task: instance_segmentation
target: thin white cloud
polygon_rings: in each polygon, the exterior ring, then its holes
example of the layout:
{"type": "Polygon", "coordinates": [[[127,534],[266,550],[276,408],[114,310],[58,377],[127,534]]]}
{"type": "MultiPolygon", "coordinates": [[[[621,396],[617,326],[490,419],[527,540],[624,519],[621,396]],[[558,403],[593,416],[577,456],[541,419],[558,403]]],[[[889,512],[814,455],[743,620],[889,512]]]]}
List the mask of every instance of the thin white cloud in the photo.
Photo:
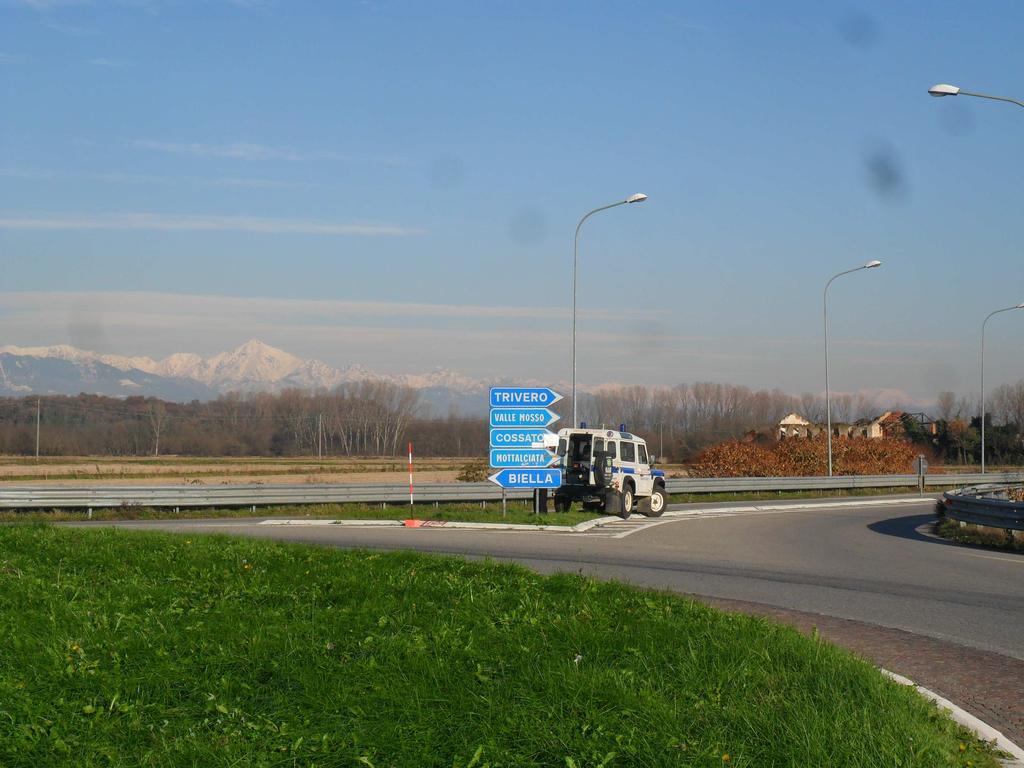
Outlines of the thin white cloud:
{"type": "Polygon", "coordinates": [[[385,224],[339,223],[318,220],[227,216],[179,215],[144,213],[82,214],[71,213],[40,214],[0,213],[0,229],[19,230],[105,230],[124,231],[139,230],[162,231],[225,231],[270,234],[289,234],[347,236],[407,236],[423,234],[424,230],[385,224]]]}
{"type": "Polygon", "coordinates": [[[44,180],[52,180],[58,175],[54,172],[49,170],[31,169],[5,168],[0,168],[0,177],[37,181],[44,180]]]}
{"type": "Polygon", "coordinates": [[[209,178],[190,176],[166,176],[117,172],[91,174],[90,178],[103,182],[121,184],[152,184],[156,185],[187,184],[215,187],[261,189],[309,187],[312,183],[306,182],[298,182],[261,178],[239,177],[215,177],[209,178]]]}
{"type": "Polygon", "coordinates": [[[98,34],[96,30],[91,28],[68,24],[60,23],[51,23],[46,25],[51,30],[64,34],[76,37],[81,37],[92,36],[98,34]]]}
{"type": "Polygon", "coordinates": [[[271,146],[257,143],[243,142],[217,143],[195,142],[180,142],[149,139],[134,139],[129,142],[130,146],[140,149],[179,155],[259,161],[266,160],[308,161],[312,160],[335,161],[356,164],[369,164],[391,166],[399,165],[403,161],[397,156],[356,156],[328,150],[299,151],[291,148],[271,146]]]}
{"type": "Polygon", "coordinates": [[[303,160],[303,155],[290,149],[278,148],[254,143],[238,142],[224,144],[170,142],[145,139],[137,139],[130,142],[133,147],[166,153],[207,157],[213,157],[250,160],[303,160]]]}
{"type": "Polygon", "coordinates": [[[104,57],[95,57],[87,60],[87,63],[96,66],[110,68],[116,68],[128,66],[129,62],[122,60],[112,59],[104,57]]]}
{"type": "Polygon", "coordinates": [[[89,0],[9,0],[10,4],[30,8],[36,10],[47,10],[60,7],[86,4],[89,0]]]}
{"type": "MultiPolygon", "coordinates": [[[[545,331],[550,320],[569,320],[569,307],[517,305],[477,305],[433,304],[410,302],[359,301],[183,294],[142,291],[94,292],[0,292],[0,306],[37,312],[46,307],[75,306],[117,307],[132,315],[167,313],[167,318],[192,319],[207,324],[212,317],[231,317],[248,326],[255,318],[275,318],[290,326],[313,327],[317,322],[333,327],[334,322],[348,318],[364,322],[370,319],[438,319],[455,318],[471,320],[499,319],[532,320],[545,331]]],[[[618,321],[625,317],[648,318],[663,314],[664,310],[634,310],[617,308],[612,310],[590,309],[579,312],[580,317],[618,321]]]]}
{"type": "Polygon", "coordinates": [[[305,188],[316,186],[313,182],[284,180],[253,177],[223,177],[171,176],[110,171],[82,175],[62,173],[49,169],[11,168],[0,168],[0,178],[10,178],[34,181],[47,181],[59,178],[80,178],[112,184],[163,185],[182,184],[223,188],[270,189],[284,189],[305,188]]]}

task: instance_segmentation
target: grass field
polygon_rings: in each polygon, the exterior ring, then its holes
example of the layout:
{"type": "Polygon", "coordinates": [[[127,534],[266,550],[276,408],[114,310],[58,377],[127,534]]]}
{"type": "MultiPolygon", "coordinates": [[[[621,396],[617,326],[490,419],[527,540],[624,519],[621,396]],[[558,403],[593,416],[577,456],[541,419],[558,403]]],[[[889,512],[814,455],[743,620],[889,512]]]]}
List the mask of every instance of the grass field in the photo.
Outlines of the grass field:
{"type": "Polygon", "coordinates": [[[993,755],[910,690],[889,682],[867,664],[828,644],[760,619],[721,613],[684,599],[569,575],[542,577],[518,567],[412,554],[349,552],[265,542],[26,525],[0,527],[0,764],[7,766],[476,766],[855,766],[995,766],[993,755]]]}
{"type": "MultiPolygon", "coordinates": [[[[250,483],[254,482],[295,483],[327,483],[336,482],[389,483],[407,479],[407,460],[403,457],[300,457],[278,458],[246,457],[45,457],[38,458],[0,456],[0,480],[14,482],[134,484],[147,483],[250,483]]],[[[469,458],[417,458],[415,467],[420,482],[453,482],[469,458]]]]}

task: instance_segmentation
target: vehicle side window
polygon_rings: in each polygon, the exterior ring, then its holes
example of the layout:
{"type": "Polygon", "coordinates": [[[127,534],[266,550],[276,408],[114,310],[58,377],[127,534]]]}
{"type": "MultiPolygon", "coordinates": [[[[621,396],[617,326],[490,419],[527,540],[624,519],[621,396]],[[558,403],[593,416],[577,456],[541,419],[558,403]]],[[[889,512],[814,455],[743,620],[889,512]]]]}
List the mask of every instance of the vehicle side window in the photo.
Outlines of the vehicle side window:
{"type": "Polygon", "coordinates": [[[609,456],[613,459],[617,458],[617,442],[610,440],[607,443],[606,450],[609,456]]]}
{"type": "Polygon", "coordinates": [[[594,453],[603,452],[605,449],[605,443],[603,439],[595,439],[594,444],[594,453]]]}
{"type": "Polygon", "coordinates": [[[644,464],[648,464],[648,456],[646,446],[642,445],[638,445],[638,459],[639,463],[644,464]]]}
{"type": "Polygon", "coordinates": [[[567,451],[567,441],[564,439],[560,439],[558,443],[557,454],[559,456],[565,456],[567,451]]]}
{"type": "Polygon", "coordinates": [[[621,444],[621,460],[624,462],[635,462],[635,444],[631,442],[627,442],[623,441],[621,444]]]}

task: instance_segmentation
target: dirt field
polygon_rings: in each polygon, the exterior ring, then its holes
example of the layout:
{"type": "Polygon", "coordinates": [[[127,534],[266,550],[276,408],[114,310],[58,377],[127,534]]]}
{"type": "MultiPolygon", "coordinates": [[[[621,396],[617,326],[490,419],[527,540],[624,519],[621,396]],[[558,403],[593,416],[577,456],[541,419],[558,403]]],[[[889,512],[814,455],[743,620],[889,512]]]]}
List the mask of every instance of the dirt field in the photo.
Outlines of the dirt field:
{"type": "MultiPolygon", "coordinates": [[[[24,485],[44,483],[58,485],[96,484],[100,485],[219,484],[404,483],[409,479],[405,457],[349,458],[326,458],[320,461],[314,457],[272,459],[268,458],[194,458],[171,456],[156,458],[65,457],[59,458],[45,457],[38,459],[0,455],[0,485],[24,485]]],[[[486,469],[486,458],[451,457],[415,459],[414,478],[417,483],[440,482],[456,482],[462,468],[471,463],[486,469]]],[[[668,476],[683,475],[681,466],[664,466],[668,476]]]]}
{"type": "MultiPolygon", "coordinates": [[[[169,484],[334,483],[395,483],[409,480],[405,458],[334,458],[319,460],[312,458],[269,459],[257,458],[186,458],[173,456],[143,459],[79,457],[30,459],[0,456],[0,481],[3,485],[44,483],[78,485],[85,483],[111,485],[169,484]]],[[[463,457],[419,460],[414,463],[415,479],[419,482],[455,482],[460,470],[470,460],[463,457]]]]}

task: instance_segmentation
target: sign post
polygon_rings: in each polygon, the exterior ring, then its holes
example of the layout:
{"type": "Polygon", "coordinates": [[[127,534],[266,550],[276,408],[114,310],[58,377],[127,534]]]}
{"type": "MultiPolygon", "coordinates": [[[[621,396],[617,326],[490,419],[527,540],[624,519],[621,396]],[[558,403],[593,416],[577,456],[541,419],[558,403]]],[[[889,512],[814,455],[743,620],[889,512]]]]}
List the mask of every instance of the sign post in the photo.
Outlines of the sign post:
{"type": "Polygon", "coordinates": [[[543,507],[546,512],[547,489],[560,487],[562,478],[562,469],[552,467],[559,458],[548,449],[556,434],[546,428],[561,418],[549,408],[562,399],[561,395],[547,387],[494,387],[489,390],[490,466],[498,471],[487,478],[502,488],[502,515],[506,515],[506,489],[533,489],[534,510],[538,515],[543,507]]]}
{"type": "Polygon", "coordinates": [[[929,466],[924,454],[919,454],[917,458],[914,461],[914,467],[918,477],[918,481],[919,495],[923,496],[925,480],[925,475],[929,466]]]}

